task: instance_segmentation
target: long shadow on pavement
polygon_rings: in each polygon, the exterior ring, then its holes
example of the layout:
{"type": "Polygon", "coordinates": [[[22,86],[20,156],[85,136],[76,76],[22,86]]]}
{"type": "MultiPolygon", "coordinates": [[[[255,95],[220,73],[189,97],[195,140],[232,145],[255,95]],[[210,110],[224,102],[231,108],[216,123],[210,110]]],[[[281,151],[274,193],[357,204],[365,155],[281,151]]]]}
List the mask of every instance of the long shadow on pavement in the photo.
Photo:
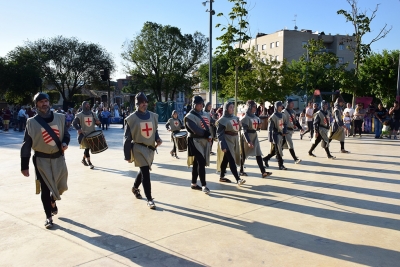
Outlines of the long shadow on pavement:
{"type": "MultiPolygon", "coordinates": [[[[247,232],[256,238],[267,241],[286,246],[290,248],[294,248],[350,262],[362,264],[370,266],[396,266],[400,260],[400,253],[396,251],[372,246],[352,244],[297,231],[277,226],[254,221],[250,222],[242,220],[238,217],[229,217],[207,212],[203,210],[196,210],[180,206],[159,202],[158,203],[172,208],[164,210],[178,215],[188,217],[199,220],[228,227],[247,232]]],[[[266,251],[266,257],[268,257],[268,251],[266,251]]]]}
{"type": "MultiPolygon", "coordinates": [[[[93,237],[85,235],[64,227],[59,227],[59,229],[80,239],[90,244],[109,251],[112,253],[117,254],[128,259],[134,263],[143,266],[204,266],[204,264],[195,260],[190,260],[174,255],[168,253],[131,239],[118,235],[112,235],[96,229],[94,229],[88,226],[67,218],[60,217],[59,219],[64,222],[69,223],[73,225],[97,234],[99,236],[93,237]]],[[[178,254],[180,253],[174,252],[178,254]]]]}

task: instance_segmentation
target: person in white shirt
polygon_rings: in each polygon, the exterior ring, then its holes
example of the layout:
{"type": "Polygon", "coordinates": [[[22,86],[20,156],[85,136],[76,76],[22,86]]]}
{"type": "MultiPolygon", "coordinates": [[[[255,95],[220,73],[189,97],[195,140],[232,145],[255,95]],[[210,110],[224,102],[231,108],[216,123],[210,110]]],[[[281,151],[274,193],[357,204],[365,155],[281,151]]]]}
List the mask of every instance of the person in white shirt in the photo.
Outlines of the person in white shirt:
{"type": "MultiPolygon", "coordinates": [[[[351,103],[347,103],[347,105],[343,112],[343,114],[349,113],[350,118],[354,118],[353,117],[355,110],[352,108],[351,103]]],[[[353,135],[354,127],[354,121],[352,120],[350,124],[349,135],[353,135]]]]}
{"type": "Polygon", "coordinates": [[[25,128],[27,118],[26,117],[26,110],[25,106],[22,106],[18,113],[19,127],[19,132],[22,132],[25,128]]]}
{"type": "Polygon", "coordinates": [[[311,138],[313,138],[314,131],[313,122],[313,116],[314,112],[313,103],[309,101],[308,106],[306,109],[305,118],[306,116],[307,126],[307,131],[303,132],[305,133],[300,133],[300,138],[302,139],[304,135],[308,132],[310,132],[311,138]]]}

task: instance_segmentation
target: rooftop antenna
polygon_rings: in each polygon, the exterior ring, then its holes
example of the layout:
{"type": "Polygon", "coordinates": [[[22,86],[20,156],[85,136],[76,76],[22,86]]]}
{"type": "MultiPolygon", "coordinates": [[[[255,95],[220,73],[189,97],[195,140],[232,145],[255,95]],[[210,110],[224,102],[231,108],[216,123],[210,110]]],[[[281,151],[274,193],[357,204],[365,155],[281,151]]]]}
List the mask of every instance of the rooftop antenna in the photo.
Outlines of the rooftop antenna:
{"type": "Polygon", "coordinates": [[[297,14],[294,15],[294,20],[291,21],[294,21],[295,25],[294,29],[297,30],[298,28],[296,23],[297,21],[297,14]]]}

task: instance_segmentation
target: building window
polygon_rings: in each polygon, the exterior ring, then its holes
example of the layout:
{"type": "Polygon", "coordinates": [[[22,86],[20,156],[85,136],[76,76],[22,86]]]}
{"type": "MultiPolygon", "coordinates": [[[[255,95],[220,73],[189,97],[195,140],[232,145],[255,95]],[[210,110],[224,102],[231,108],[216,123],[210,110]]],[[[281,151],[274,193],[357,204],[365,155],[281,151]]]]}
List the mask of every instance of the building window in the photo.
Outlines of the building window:
{"type": "Polygon", "coordinates": [[[303,48],[305,48],[303,47],[308,45],[308,42],[306,41],[302,41],[302,44],[301,44],[303,48]]]}
{"type": "Polygon", "coordinates": [[[339,50],[344,50],[344,45],[343,44],[339,44],[339,50]]]}
{"type": "Polygon", "coordinates": [[[262,46],[262,50],[266,50],[266,44],[263,44],[262,46]]]}
{"type": "Polygon", "coordinates": [[[276,47],[279,47],[279,41],[276,42],[276,47]]]}
{"type": "Polygon", "coordinates": [[[256,47],[256,51],[258,51],[259,45],[257,43],[256,47]]]}
{"type": "Polygon", "coordinates": [[[265,58],[261,58],[261,62],[264,63],[265,63],[265,58]]]}
{"type": "Polygon", "coordinates": [[[273,42],[271,43],[270,44],[270,48],[274,48],[275,43],[273,42]]]}
{"type": "Polygon", "coordinates": [[[275,60],[278,61],[279,61],[279,55],[277,55],[276,57],[275,55],[275,60]]]}
{"type": "Polygon", "coordinates": [[[338,60],[339,64],[344,64],[344,58],[342,57],[338,57],[338,60]]]}

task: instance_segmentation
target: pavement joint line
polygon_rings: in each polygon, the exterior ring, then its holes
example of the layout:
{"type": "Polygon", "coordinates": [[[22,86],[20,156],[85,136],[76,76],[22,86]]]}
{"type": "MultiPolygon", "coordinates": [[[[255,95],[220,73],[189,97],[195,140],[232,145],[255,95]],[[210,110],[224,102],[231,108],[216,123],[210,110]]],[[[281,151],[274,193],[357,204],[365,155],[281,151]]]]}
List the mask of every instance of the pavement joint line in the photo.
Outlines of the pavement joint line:
{"type": "Polygon", "coordinates": [[[344,209],[330,205],[323,203],[313,200],[305,198],[301,196],[298,198],[300,198],[307,201],[312,202],[325,206],[333,208],[337,210],[339,210],[355,214],[361,214],[353,211],[352,211],[344,209]]]}
{"type": "Polygon", "coordinates": [[[114,253],[109,255],[108,255],[100,257],[100,258],[95,259],[74,265],[75,266],[81,266],[91,262],[95,262],[95,261],[105,258],[107,258],[113,261],[120,263],[120,264],[125,266],[129,266],[129,265],[119,261],[115,259],[108,257],[115,254],[116,253],[114,253]]]}
{"type": "MultiPolygon", "coordinates": [[[[46,229],[43,227],[39,227],[39,225],[31,223],[32,222],[23,219],[12,214],[2,210],[2,212],[22,221],[28,223],[28,225],[35,227],[46,233],[48,233],[64,239],[80,247],[83,247],[96,254],[101,255],[96,251],[88,247],[81,245],[77,242],[70,239],[66,237],[58,235],[56,232],[56,231],[46,229]]],[[[67,228],[60,226],[62,225],[56,224],[57,229],[61,230],[65,233],[66,233],[65,229],[67,229],[67,228]]],[[[104,257],[106,256],[101,256],[104,257]]]]}
{"type": "MultiPolygon", "coordinates": [[[[159,241],[173,236],[178,235],[182,233],[189,232],[195,229],[193,229],[177,233],[171,235],[152,241],[146,238],[139,235],[133,233],[127,230],[120,228],[119,229],[128,233],[132,235],[136,236],[145,240],[149,242],[145,244],[141,244],[132,248],[121,251],[119,252],[124,252],[133,249],[138,248],[145,245],[150,244],[154,244],[163,248],[169,251],[176,253],[176,254],[181,256],[186,257],[186,258],[203,265],[206,266],[211,266],[204,263],[194,259],[176,251],[170,249],[162,245],[157,243],[159,241]]],[[[198,229],[204,227],[205,226],[199,226],[201,227],[195,228],[198,229]]],[[[207,226],[211,224],[212,223],[208,223],[210,224],[204,225],[207,226]]]]}

